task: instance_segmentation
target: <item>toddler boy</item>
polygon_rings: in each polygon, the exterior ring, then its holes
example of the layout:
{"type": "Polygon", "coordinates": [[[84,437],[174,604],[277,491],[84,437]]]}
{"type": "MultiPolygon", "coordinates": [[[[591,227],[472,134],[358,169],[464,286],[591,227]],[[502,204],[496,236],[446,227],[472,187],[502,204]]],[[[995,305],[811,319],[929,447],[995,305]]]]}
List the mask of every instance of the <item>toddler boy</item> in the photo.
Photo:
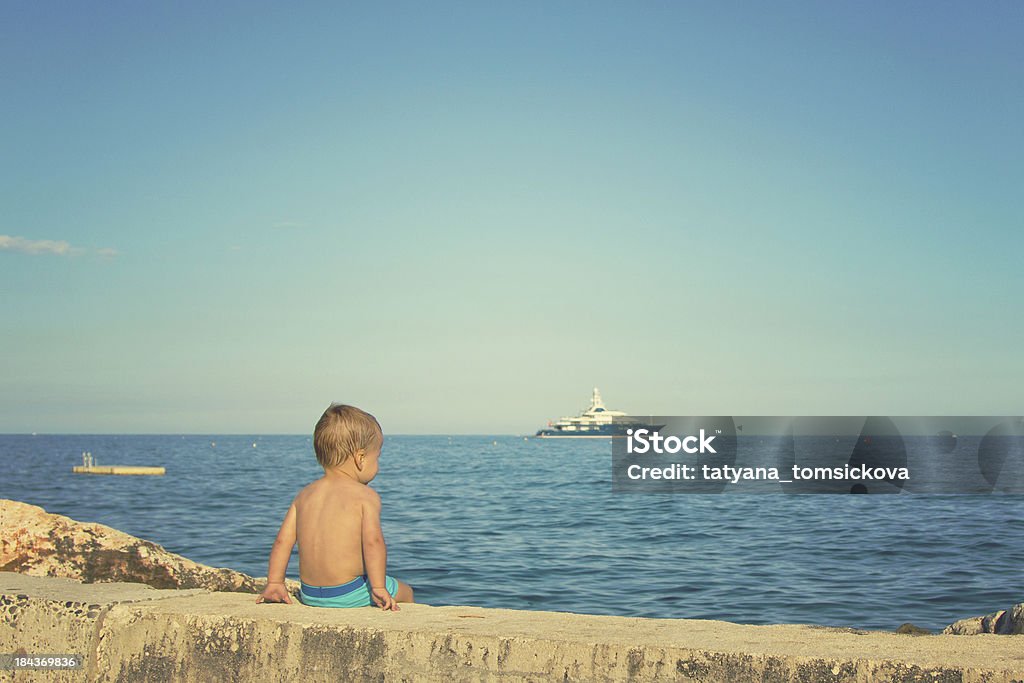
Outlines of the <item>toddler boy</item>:
{"type": "Polygon", "coordinates": [[[314,450],[324,473],[323,477],[303,488],[294,499],[284,519],[270,554],[267,586],[256,602],[291,602],[284,580],[288,562],[296,540],[299,547],[300,599],[303,604],[325,607],[354,607],[376,605],[385,610],[399,610],[397,602],[414,602],[411,586],[386,575],[386,547],[381,528],[379,495],[366,485],[377,475],[383,435],[378,422],[373,416],[353,406],[333,404],[323,413],[314,430],[314,450]]]}

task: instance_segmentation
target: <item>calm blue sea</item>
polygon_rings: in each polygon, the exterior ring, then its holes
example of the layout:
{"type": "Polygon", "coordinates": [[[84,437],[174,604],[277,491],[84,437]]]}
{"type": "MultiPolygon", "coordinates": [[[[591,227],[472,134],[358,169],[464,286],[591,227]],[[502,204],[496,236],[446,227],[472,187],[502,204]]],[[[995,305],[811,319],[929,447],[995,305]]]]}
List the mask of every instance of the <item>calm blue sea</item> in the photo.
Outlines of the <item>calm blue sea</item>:
{"type": "MultiPolygon", "coordinates": [[[[422,602],[638,616],[718,619],[750,624],[801,623],[892,629],[907,620],[933,630],[959,618],[990,612],[1024,599],[1024,497],[949,495],[632,495],[611,493],[610,446],[606,440],[540,440],[503,436],[388,436],[374,486],[381,494],[390,573],[412,584],[422,602]]],[[[100,522],[153,541],[194,560],[262,576],[277,527],[296,491],[320,475],[308,436],[43,436],[0,435],[0,497],[22,500],[79,520],[100,522]],[[164,465],[164,478],[72,475],[85,450],[101,464],[164,465]]],[[[298,578],[295,557],[289,575],[298,578]]]]}

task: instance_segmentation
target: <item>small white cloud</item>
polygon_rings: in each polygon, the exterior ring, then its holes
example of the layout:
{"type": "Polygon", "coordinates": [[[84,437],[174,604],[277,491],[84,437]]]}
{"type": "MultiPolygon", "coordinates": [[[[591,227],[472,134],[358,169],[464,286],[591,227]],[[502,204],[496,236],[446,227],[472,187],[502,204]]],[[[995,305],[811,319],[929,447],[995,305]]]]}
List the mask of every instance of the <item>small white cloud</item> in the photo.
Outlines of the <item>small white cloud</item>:
{"type": "Polygon", "coordinates": [[[64,255],[72,253],[75,249],[66,241],[42,240],[31,240],[18,236],[0,235],[0,250],[31,254],[45,254],[64,255]]]}
{"type": "Polygon", "coordinates": [[[117,249],[107,247],[93,250],[73,246],[65,240],[31,240],[20,236],[0,235],[0,251],[6,251],[34,255],[53,255],[62,256],[92,252],[104,258],[111,258],[121,255],[117,249]]]}

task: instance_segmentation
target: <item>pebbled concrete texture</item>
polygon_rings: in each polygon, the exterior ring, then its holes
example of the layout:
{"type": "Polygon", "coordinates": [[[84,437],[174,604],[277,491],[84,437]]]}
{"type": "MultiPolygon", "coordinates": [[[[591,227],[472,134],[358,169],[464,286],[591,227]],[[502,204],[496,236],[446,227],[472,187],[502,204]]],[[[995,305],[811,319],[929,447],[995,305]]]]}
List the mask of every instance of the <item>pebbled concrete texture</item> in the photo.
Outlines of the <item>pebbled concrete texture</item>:
{"type": "Polygon", "coordinates": [[[375,609],[329,610],[297,605],[256,605],[252,595],[198,590],[158,590],[137,584],[81,584],[73,580],[0,573],[0,652],[83,654],[87,665],[82,671],[0,671],[0,681],[254,681],[277,680],[330,681],[783,681],[818,682],[913,681],[979,683],[1024,682],[1024,635],[918,636],[794,625],[747,626],[715,621],[629,618],[462,607],[403,606],[400,612],[385,613],[375,609]]]}

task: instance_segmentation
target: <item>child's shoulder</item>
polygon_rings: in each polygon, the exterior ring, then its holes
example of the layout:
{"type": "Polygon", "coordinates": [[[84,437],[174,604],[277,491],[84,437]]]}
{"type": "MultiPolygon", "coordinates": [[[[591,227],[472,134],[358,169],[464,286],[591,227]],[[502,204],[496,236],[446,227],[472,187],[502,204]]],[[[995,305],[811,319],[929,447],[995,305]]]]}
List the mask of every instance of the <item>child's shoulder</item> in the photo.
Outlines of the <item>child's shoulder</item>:
{"type": "Polygon", "coordinates": [[[316,491],[320,486],[322,480],[315,480],[302,488],[298,491],[295,497],[297,501],[301,497],[307,496],[311,493],[316,491]]]}
{"type": "Polygon", "coordinates": [[[302,499],[324,495],[332,496],[340,493],[346,497],[363,500],[379,502],[380,498],[376,491],[365,484],[323,477],[312,482],[299,490],[295,497],[296,503],[302,499]]]}
{"type": "Polygon", "coordinates": [[[379,502],[380,498],[377,492],[372,488],[366,484],[357,482],[353,482],[345,487],[345,494],[355,499],[366,502],[379,502]]]}
{"type": "Polygon", "coordinates": [[[298,506],[302,506],[303,502],[311,499],[315,499],[321,495],[323,487],[323,479],[316,480],[308,484],[299,490],[294,497],[293,501],[293,505],[298,506]]]}

